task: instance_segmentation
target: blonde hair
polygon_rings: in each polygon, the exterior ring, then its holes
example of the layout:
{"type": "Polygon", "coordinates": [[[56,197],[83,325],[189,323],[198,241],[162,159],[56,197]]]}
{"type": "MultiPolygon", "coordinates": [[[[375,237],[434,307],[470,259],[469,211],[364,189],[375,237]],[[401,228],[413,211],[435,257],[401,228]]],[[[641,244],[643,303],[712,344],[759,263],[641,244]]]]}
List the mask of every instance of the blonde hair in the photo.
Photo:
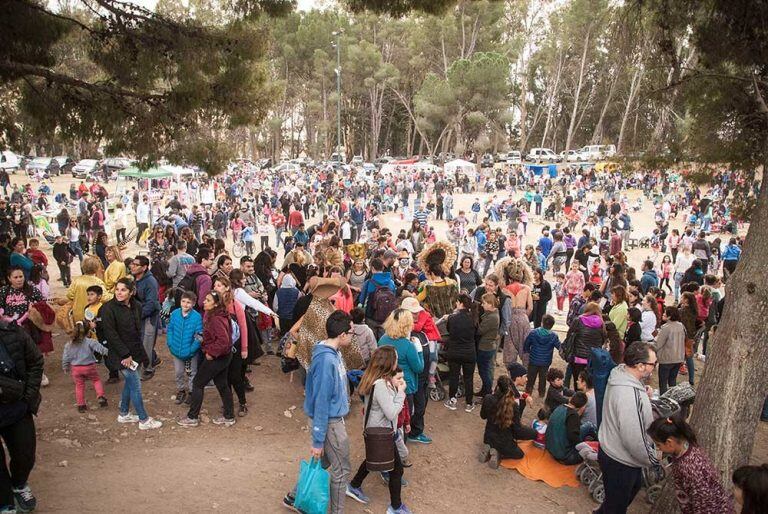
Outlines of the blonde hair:
{"type": "Polygon", "coordinates": [[[99,271],[103,271],[103,267],[101,262],[99,258],[94,256],[87,256],[83,261],[81,269],[83,275],[96,275],[99,271]]]}
{"type": "Polygon", "coordinates": [[[107,246],[105,250],[105,254],[106,256],[106,252],[112,252],[114,257],[115,262],[116,261],[123,261],[122,255],[119,246],[113,245],[111,246],[107,246]]]}
{"type": "Polygon", "coordinates": [[[411,312],[405,309],[398,308],[391,313],[383,323],[383,327],[386,333],[390,338],[394,339],[409,338],[414,324],[414,320],[411,312]]]}

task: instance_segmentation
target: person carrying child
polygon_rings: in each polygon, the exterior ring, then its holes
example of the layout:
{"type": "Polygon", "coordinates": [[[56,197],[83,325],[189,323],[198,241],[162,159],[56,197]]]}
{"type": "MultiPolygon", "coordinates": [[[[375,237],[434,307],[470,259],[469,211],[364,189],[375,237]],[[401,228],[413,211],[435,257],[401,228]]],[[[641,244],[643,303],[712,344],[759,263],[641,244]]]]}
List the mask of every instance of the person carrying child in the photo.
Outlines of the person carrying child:
{"type": "Polygon", "coordinates": [[[733,497],[726,491],[721,482],[719,473],[705,452],[697,443],[696,436],[691,426],[678,415],[666,418],[659,418],[652,422],[646,432],[653,440],[657,449],[671,457],[671,471],[677,500],[682,514],[728,514],[734,512],[733,497]]]}
{"type": "Polygon", "coordinates": [[[180,303],[181,307],[171,312],[167,330],[167,344],[173,359],[177,392],[175,402],[178,406],[183,403],[190,405],[194,378],[197,373],[198,363],[198,354],[200,347],[200,341],[203,331],[203,319],[199,312],[193,309],[197,301],[197,295],[191,291],[182,292],[180,303]]]}
{"type": "Polygon", "coordinates": [[[97,340],[96,327],[103,291],[100,286],[89,286],[86,291],[88,304],[85,309],[85,321],[77,322],[74,339],[65,345],[62,358],[62,368],[67,374],[71,374],[75,387],[75,393],[78,412],[83,413],[88,410],[85,398],[85,385],[86,381],[92,382],[97,395],[99,406],[104,409],[108,404],[103,385],[96,365],[97,360],[94,356],[94,352],[103,355],[108,355],[108,349],[97,340]]]}
{"type": "Polygon", "coordinates": [[[587,395],[580,391],[573,394],[565,405],[561,405],[554,409],[550,417],[545,436],[547,451],[559,462],[566,465],[574,465],[582,462],[582,458],[575,446],[581,443],[581,417],[587,405],[587,395]]]}

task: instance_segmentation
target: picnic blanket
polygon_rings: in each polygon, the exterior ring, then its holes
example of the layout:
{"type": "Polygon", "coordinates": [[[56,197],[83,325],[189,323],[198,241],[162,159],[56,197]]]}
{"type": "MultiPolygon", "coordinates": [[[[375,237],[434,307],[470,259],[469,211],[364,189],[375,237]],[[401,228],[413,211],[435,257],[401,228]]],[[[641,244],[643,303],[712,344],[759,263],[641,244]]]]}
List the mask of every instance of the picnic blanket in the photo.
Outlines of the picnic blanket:
{"type": "Polygon", "coordinates": [[[501,461],[500,465],[509,469],[515,469],[522,475],[530,480],[541,481],[554,488],[559,488],[564,486],[579,487],[579,481],[575,474],[577,465],[570,466],[559,463],[545,450],[535,447],[532,441],[518,441],[519,446],[525,455],[522,459],[506,459],[501,461]]]}

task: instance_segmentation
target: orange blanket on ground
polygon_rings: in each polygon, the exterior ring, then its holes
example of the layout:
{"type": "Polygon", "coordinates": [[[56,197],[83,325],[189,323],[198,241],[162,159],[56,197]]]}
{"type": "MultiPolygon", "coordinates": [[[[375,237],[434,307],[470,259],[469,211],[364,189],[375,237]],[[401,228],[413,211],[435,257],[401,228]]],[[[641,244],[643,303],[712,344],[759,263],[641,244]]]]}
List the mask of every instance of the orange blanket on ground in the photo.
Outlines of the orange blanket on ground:
{"type": "Polygon", "coordinates": [[[577,465],[570,466],[559,463],[546,451],[535,446],[532,441],[518,441],[519,446],[525,455],[522,459],[506,459],[501,461],[501,466],[510,469],[515,469],[522,475],[531,480],[539,480],[554,488],[565,486],[578,487],[580,482],[575,474],[577,465]]]}

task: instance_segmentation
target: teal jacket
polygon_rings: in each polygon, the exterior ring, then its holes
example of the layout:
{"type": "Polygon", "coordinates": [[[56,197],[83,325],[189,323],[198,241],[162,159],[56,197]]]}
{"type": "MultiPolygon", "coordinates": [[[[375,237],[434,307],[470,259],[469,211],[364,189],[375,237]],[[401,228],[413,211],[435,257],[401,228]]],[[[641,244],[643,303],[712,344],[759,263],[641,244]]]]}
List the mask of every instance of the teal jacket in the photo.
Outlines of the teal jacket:
{"type": "Polygon", "coordinates": [[[396,349],[398,357],[398,365],[403,371],[406,382],[406,394],[414,394],[418,389],[418,376],[423,370],[424,364],[423,355],[410,340],[405,338],[393,339],[385,334],[381,338],[378,342],[378,346],[392,346],[396,349]]]}

